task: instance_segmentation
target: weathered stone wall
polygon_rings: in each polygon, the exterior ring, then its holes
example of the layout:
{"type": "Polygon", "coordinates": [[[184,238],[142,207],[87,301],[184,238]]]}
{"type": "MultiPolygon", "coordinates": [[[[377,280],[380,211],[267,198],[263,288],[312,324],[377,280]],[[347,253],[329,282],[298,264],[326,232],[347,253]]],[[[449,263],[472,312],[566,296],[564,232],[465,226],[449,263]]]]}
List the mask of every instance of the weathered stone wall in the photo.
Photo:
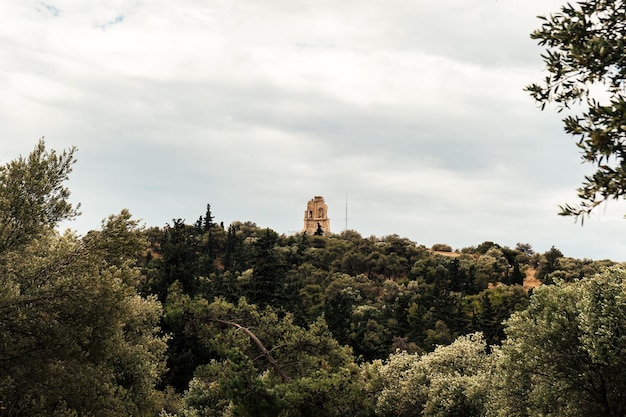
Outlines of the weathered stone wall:
{"type": "Polygon", "coordinates": [[[328,208],[322,196],[316,196],[307,203],[307,208],[304,213],[304,225],[303,232],[313,235],[318,230],[318,223],[325,234],[330,233],[330,220],[328,217],[328,208]]]}

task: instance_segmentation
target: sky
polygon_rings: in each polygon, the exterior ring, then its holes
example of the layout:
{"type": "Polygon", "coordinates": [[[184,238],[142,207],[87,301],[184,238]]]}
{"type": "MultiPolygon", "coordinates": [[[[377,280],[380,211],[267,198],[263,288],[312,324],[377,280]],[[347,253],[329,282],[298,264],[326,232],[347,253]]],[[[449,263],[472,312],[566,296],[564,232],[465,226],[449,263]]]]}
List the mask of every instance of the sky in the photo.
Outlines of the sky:
{"type": "Polygon", "coordinates": [[[210,204],[216,222],[249,221],[285,234],[301,231],[307,201],[320,194],[326,199],[333,233],[352,228],[365,237],[396,234],[428,247],[441,242],[460,250],[489,240],[508,247],[527,242],[540,254],[554,246],[570,257],[626,261],[624,201],[612,201],[592,215],[582,226],[571,218],[558,216],[559,205],[577,202],[576,190],[594,167],[583,165],[573,139],[563,132],[561,117],[552,106],[542,112],[523,88],[546,77],[539,46],[528,35],[541,24],[537,16],[558,11],[563,0],[233,0],[22,0],[0,3],[0,164],[28,154],[43,136],[48,148],[60,150],[75,146],[77,161],[68,183],[73,203],[81,202],[81,217],[65,225],[81,234],[100,227],[101,220],[126,208],[147,227],[171,225],[174,218],[194,223],[210,204]]]}

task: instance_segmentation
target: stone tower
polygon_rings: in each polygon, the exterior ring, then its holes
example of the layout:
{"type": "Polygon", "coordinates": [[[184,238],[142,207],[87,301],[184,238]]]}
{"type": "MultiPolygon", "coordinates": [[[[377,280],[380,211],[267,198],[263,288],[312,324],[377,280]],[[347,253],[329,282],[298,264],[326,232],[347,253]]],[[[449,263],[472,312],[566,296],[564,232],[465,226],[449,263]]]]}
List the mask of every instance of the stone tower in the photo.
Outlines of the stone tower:
{"type": "Polygon", "coordinates": [[[328,208],[322,196],[316,196],[307,203],[307,209],[304,213],[304,227],[303,232],[313,236],[318,229],[318,224],[320,226],[325,235],[326,234],[330,233],[330,220],[328,217],[328,208]]]}

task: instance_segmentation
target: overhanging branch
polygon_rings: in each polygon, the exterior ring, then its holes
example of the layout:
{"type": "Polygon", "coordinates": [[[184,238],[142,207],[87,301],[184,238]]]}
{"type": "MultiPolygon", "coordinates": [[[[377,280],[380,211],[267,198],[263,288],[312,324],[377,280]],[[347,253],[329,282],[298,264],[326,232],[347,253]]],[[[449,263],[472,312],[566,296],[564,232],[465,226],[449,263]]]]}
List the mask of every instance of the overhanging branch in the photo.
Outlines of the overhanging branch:
{"type": "Polygon", "coordinates": [[[217,319],[208,319],[214,322],[231,326],[236,328],[245,332],[261,351],[266,360],[272,367],[281,377],[284,382],[290,382],[291,379],[284,371],[273,357],[270,351],[266,348],[262,342],[252,331],[245,327],[237,323],[225,320],[217,319]]]}

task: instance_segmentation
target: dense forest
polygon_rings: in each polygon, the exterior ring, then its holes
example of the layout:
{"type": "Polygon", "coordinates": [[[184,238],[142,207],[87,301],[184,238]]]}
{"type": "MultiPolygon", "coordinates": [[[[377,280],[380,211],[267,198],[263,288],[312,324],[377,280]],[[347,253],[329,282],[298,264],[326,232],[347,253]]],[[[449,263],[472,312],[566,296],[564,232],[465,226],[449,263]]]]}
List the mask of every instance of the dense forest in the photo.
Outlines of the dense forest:
{"type": "Polygon", "coordinates": [[[620,331],[626,324],[626,266],[607,261],[567,258],[555,247],[537,254],[527,242],[511,248],[489,241],[455,251],[444,243],[429,248],[396,235],[364,237],[352,230],[327,235],[283,235],[250,222],[235,222],[227,226],[215,220],[208,203],[195,222],[178,219],[160,227],[141,226],[126,209],[104,220],[101,228],[83,236],[58,230],[59,221],[79,215],[64,184],[74,164],[74,148],[57,154],[40,141],[31,154],[0,166],[0,416],[486,416],[574,415],[623,416],[626,411],[624,392],[626,339],[620,331]],[[531,277],[543,285],[524,285],[531,277]]]}
{"type": "MultiPolygon", "coordinates": [[[[65,186],[75,162],[75,148],[59,152],[47,149],[42,139],[30,154],[0,166],[0,417],[110,417],[119,416],[200,417],[413,417],[546,417],[626,417],[626,265],[604,260],[575,259],[564,256],[558,248],[535,254],[530,243],[518,243],[513,249],[490,241],[455,250],[442,243],[429,248],[397,235],[364,237],[352,229],[338,234],[286,235],[244,220],[226,226],[213,217],[210,204],[198,208],[198,219],[173,219],[168,225],[141,225],[126,209],[103,220],[101,227],[84,235],[58,229],[61,222],[79,216],[79,207],[69,202],[70,190],[65,186]]],[[[585,178],[579,191],[579,205],[563,205],[561,214],[582,220],[603,202],[626,196],[626,158],[625,34],[626,10],[623,0],[589,0],[563,6],[560,11],[545,18],[531,37],[547,48],[543,56],[548,74],[543,82],[526,87],[541,107],[555,102],[560,110],[574,110],[564,117],[565,131],[574,137],[584,161],[596,166],[597,172],[585,178]]]]}

